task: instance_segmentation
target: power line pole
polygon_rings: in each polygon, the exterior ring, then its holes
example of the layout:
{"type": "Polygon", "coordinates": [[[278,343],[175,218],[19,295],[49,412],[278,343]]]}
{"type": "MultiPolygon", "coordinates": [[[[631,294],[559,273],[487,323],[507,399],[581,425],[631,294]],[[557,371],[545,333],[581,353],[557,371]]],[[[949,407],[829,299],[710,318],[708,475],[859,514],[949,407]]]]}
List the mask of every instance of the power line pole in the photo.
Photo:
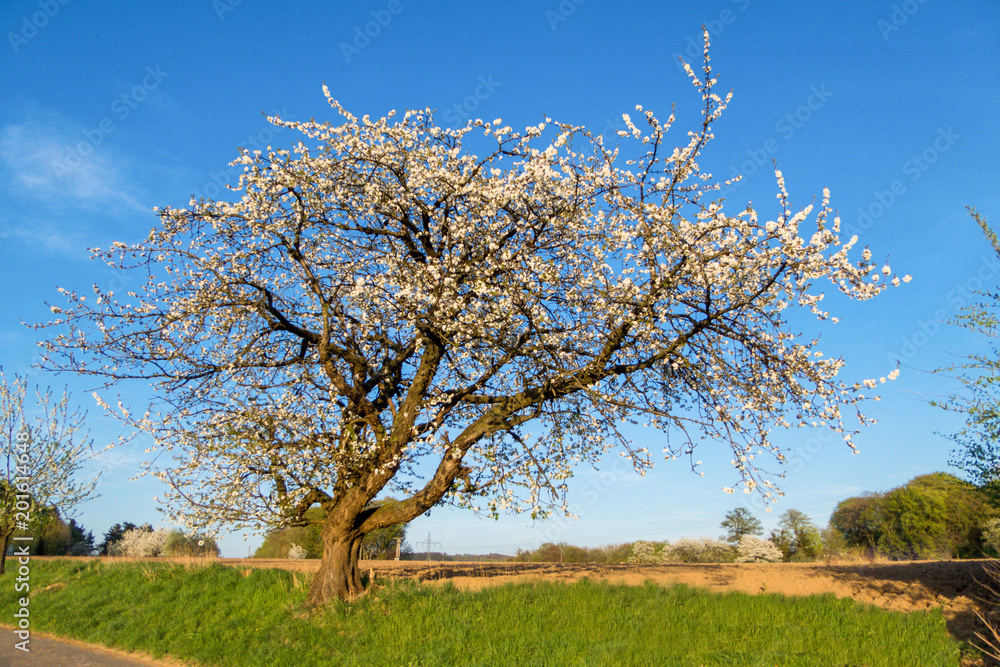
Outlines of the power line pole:
{"type": "Polygon", "coordinates": [[[425,545],[426,550],[425,553],[425,560],[429,560],[429,553],[432,546],[441,546],[442,543],[431,540],[431,536],[429,532],[426,540],[417,543],[417,545],[425,545]]]}

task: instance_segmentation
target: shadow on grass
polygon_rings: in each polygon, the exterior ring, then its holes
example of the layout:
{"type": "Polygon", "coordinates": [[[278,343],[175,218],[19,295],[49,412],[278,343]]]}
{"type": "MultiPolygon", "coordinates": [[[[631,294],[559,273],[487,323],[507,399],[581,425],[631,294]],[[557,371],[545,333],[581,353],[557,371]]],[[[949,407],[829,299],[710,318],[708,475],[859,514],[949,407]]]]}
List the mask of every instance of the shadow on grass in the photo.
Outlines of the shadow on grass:
{"type": "MultiPolygon", "coordinates": [[[[976,633],[988,634],[988,630],[976,612],[987,613],[1000,603],[1000,599],[989,589],[998,585],[987,571],[990,560],[951,560],[947,561],[916,561],[845,564],[833,564],[823,567],[822,571],[848,585],[855,591],[854,598],[861,602],[874,602],[878,599],[898,599],[900,610],[940,607],[944,610],[949,634],[957,640],[975,645],[981,643],[976,638],[976,633]]],[[[997,661],[986,659],[984,665],[999,665],[997,661]]]]}

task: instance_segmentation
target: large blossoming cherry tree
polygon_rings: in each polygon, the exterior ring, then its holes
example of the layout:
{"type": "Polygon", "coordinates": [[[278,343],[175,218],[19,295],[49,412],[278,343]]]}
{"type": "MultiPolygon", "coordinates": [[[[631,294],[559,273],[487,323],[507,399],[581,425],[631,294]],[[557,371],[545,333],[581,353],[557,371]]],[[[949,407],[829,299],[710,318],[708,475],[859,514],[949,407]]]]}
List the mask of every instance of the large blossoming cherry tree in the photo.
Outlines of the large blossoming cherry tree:
{"type": "Polygon", "coordinates": [[[848,297],[866,300],[899,280],[872,262],[868,249],[853,263],[827,202],[793,212],[779,171],[774,212],[760,215],[750,206],[729,214],[712,194],[721,187],[696,162],[729,98],[716,95],[706,42],[703,73],[686,68],[703,101],[701,125],[676,149],[665,142],[674,114],[664,121],[642,108],[610,142],[582,127],[551,121],[517,132],[497,120],[451,129],[435,126],[431,109],[357,119],[324,90],[341,123],[270,121],[305,135],[291,150],[241,151],[238,201],[200,201],[159,211],[159,223],[144,242],[93,251],[119,269],[144,274],[142,287],[122,296],[96,288],[89,299],[68,291],[53,326],[65,328],[48,343],[47,366],[105,376],[107,387],[123,379],[146,378],[155,385],[155,402],[143,416],[121,409],[121,417],[152,434],[159,449],[172,451],[173,463],[153,470],[171,487],[167,506],[192,529],[296,525],[315,504],[324,509],[322,562],[308,595],[311,604],[355,596],[363,589],[357,560],[364,535],[417,517],[444,500],[490,512],[525,510],[539,516],[566,506],[566,481],[576,466],[594,463],[614,448],[642,473],[651,463],[650,452],[624,435],[622,424],[644,423],[661,433],[665,458],[691,455],[698,440],[708,439],[732,448],[737,487],[771,496],[777,492],[762,461],[784,459],[768,436],[774,427],[817,426],[835,429],[847,441],[866,420],[858,405],[875,380],[849,385],[836,379],[843,360],[827,357],[789,330],[785,311],[804,309],[827,320],[814,281],[826,280],[848,297]],[[844,407],[859,421],[845,427],[844,407]],[[375,504],[390,492],[399,502],[375,504]]]}

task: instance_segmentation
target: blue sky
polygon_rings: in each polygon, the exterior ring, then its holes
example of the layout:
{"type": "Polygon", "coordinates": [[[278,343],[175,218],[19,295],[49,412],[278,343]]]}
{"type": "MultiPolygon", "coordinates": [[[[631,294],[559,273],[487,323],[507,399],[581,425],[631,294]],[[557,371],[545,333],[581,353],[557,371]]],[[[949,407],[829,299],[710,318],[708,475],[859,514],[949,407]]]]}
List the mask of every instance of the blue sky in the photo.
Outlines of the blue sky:
{"type": "MultiPolygon", "coordinates": [[[[410,525],[411,544],[430,536],[449,552],[511,552],[553,540],[592,546],[624,541],[719,535],[724,512],[747,503],[770,529],[784,509],[801,509],[823,527],[838,500],[867,491],[887,490],[921,474],[948,469],[951,444],[935,432],[954,432],[961,421],[926,404],[955,385],[930,371],[982,347],[983,343],[946,324],[976,288],[997,286],[1000,264],[964,209],[969,204],[1000,226],[1000,38],[1000,6],[991,0],[946,3],[936,0],[850,2],[823,6],[791,1],[730,0],[680,3],[516,0],[500,4],[399,0],[346,3],[203,0],[180,3],[87,3],[80,0],[9,0],[0,7],[0,81],[0,270],[5,290],[0,316],[0,366],[57,387],[68,386],[81,406],[90,408],[98,444],[117,438],[121,428],[100,416],[82,379],[32,369],[39,333],[20,324],[47,320],[56,287],[127,286],[133,281],[89,260],[88,247],[139,240],[154,225],[153,206],[184,206],[192,195],[217,196],[239,147],[287,146],[298,137],[268,125],[263,113],[298,120],[335,120],[320,91],[324,82],[351,113],[380,116],[392,109],[436,107],[440,125],[459,125],[468,117],[501,118],[514,127],[536,124],[546,116],[599,130],[612,128],[638,103],[664,116],[677,103],[676,144],[695,126],[700,99],[677,65],[678,54],[698,63],[702,24],[712,32],[712,62],[723,90],[735,91],[701,165],[723,179],[743,172],[745,181],[724,191],[729,206],[741,209],[749,200],[770,217],[776,191],[771,160],[777,160],[795,205],[806,206],[828,186],[846,229],[913,282],[859,305],[831,299],[836,326],[795,321],[804,332],[822,334],[822,351],[846,358],[845,381],[885,375],[900,361],[901,377],[882,388],[883,399],[868,409],[880,422],[855,438],[861,454],[820,433],[793,431],[778,438],[790,451],[783,498],[768,515],[753,498],[722,493],[735,481],[727,448],[707,442],[699,451],[704,477],[695,476],[682,461],[662,462],[645,479],[611,465],[606,472],[581,471],[571,488],[571,506],[581,519],[538,522],[516,515],[494,521],[442,507],[410,525]]],[[[101,498],[80,507],[82,524],[100,534],[117,521],[165,525],[152,498],[163,491],[153,479],[134,480],[148,444],[141,439],[88,465],[102,469],[101,498]]],[[[223,555],[241,556],[260,539],[224,538],[223,555]]],[[[643,431],[635,436],[655,452],[660,436],[643,431]]],[[[146,388],[134,385],[126,390],[140,399],[146,388]]]]}

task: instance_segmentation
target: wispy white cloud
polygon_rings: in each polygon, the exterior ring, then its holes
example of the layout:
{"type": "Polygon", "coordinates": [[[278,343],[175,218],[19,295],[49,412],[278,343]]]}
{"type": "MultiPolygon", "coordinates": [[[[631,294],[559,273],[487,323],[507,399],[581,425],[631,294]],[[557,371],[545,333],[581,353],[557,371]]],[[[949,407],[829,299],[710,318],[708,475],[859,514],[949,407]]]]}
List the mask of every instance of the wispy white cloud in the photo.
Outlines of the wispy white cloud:
{"type": "Polygon", "coordinates": [[[88,248],[101,242],[112,219],[151,213],[151,207],[141,203],[142,191],[133,175],[138,171],[130,157],[104,140],[99,128],[86,129],[77,122],[58,113],[29,106],[28,118],[23,122],[0,127],[0,173],[6,186],[3,196],[7,201],[0,216],[0,241],[19,241],[46,254],[78,259],[89,257],[88,248]],[[101,217],[101,224],[94,224],[95,215],[101,217]]]}
{"type": "Polygon", "coordinates": [[[10,223],[0,223],[0,240],[18,239],[30,245],[40,248],[49,254],[60,255],[75,259],[88,258],[90,254],[88,247],[88,238],[79,230],[63,230],[47,224],[40,224],[36,222],[11,225],[10,223]]]}
{"type": "Polygon", "coordinates": [[[89,210],[114,208],[126,211],[149,211],[150,207],[140,203],[138,189],[128,178],[129,161],[126,156],[116,154],[111,146],[104,144],[99,128],[87,129],[57,113],[34,110],[30,118],[23,123],[8,125],[0,129],[0,164],[9,176],[8,181],[13,187],[13,196],[42,202],[58,210],[79,207],[89,210]]]}

